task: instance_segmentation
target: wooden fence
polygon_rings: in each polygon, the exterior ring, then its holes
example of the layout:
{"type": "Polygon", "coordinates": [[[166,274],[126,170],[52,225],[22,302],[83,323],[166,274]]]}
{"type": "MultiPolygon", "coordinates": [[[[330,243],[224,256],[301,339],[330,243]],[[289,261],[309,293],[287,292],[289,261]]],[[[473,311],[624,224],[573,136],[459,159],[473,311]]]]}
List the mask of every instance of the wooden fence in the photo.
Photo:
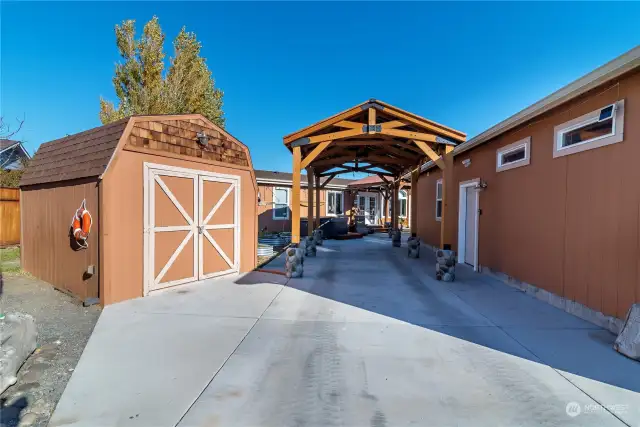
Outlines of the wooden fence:
{"type": "Polygon", "coordinates": [[[20,190],[17,188],[0,187],[0,247],[19,244],[21,231],[20,226],[20,190]]]}

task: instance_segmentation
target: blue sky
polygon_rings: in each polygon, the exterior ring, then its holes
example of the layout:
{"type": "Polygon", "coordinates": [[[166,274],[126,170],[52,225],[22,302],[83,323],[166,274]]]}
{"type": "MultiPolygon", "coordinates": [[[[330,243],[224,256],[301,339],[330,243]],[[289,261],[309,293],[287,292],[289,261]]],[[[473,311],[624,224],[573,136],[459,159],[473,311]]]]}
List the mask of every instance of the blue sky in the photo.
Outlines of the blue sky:
{"type": "Polygon", "coordinates": [[[166,51],[171,54],[171,42],[183,25],[197,34],[218,86],[224,91],[227,129],[250,147],[255,168],[290,171],[292,158],[282,145],[282,136],[370,98],[376,98],[463,131],[471,137],[640,43],[638,24],[640,3],[315,3],[305,2],[267,3],[140,3],[118,2],[86,3],[14,3],[1,1],[0,112],[9,121],[24,115],[27,121],[20,135],[31,153],[40,143],[100,125],[98,117],[100,95],[116,101],[111,80],[118,57],[113,28],[124,19],[135,19],[140,27],[156,14],[167,36],[166,51]]]}

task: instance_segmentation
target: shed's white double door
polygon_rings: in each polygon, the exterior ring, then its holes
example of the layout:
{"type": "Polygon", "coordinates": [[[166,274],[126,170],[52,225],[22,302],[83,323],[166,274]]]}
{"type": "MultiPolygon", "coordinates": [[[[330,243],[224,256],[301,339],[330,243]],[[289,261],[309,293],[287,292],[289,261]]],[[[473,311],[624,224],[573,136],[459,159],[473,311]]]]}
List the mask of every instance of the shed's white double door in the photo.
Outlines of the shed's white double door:
{"type": "Polygon", "coordinates": [[[238,177],[188,169],[145,164],[145,292],[239,271],[239,208],[240,186],[238,177]]]}

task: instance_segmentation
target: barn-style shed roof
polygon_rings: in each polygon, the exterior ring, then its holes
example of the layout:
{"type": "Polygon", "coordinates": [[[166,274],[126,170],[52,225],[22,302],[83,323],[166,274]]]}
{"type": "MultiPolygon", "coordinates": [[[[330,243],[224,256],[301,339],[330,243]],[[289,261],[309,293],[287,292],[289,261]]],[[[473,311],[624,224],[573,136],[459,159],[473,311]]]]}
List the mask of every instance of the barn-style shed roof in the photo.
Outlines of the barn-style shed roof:
{"type": "Polygon", "coordinates": [[[30,162],[21,179],[20,186],[25,186],[96,177],[102,177],[119,148],[127,145],[138,150],[175,155],[249,167],[251,163],[248,148],[226,131],[213,124],[200,114],[134,116],[42,144],[30,162]],[[198,134],[205,134],[207,138],[206,145],[198,141],[198,134]]]}

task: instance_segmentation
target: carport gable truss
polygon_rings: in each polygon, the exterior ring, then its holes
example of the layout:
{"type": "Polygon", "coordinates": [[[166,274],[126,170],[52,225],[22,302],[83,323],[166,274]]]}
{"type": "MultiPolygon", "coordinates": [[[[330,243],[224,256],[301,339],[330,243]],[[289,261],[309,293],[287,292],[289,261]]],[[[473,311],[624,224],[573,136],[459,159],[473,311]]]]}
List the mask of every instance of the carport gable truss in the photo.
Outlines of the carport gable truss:
{"type": "MultiPolygon", "coordinates": [[[[375,99],[370,100],[284,137],[284,144],[293,152],[293,183],[292,206],[299,206],[300,171],[306,168],[310,185],[314,174],[316,183],[322,177],[328,177],[327,182],[340,174],[351,172],[363,172],[391,178],[394,183],[410,170],[414,176],[422,161],[431,159],[440,169],[445,169],[444,155],[451,152],[456,144],[466,141],[466,134],[403,110],[375,99]]],[[[312,201],[310,196],[309,211],[309,232],[314,225],[312,201]]],[[[299,221],[299,209],[293,209],[292,223],[296,225],[299,221]]],[[[299,241],[297,227],[293,227],[292,238],[294,243],[299,241]]],[[[396,195],[399,185],[394,184],[392,189],[396,195]]],[[[392,225],[396,226],[395,213],[392,217],[392,225]]]]}
{"type": "Polygon", "coordinates": [[[440,156],[446,152],[446,147],[452,147],[466,140],[465,134],[380,101],[373,99],[284,137],[284,143],[293,151],[300,146],[301,156],[301,170],[312,165],[315,173],[321,176],[334,176],[342,173],[355,172],[379,173],[383,175],[397,177],[409,168],[418,164],[425,155],[443,169],[444,165],[440,156]]]}

